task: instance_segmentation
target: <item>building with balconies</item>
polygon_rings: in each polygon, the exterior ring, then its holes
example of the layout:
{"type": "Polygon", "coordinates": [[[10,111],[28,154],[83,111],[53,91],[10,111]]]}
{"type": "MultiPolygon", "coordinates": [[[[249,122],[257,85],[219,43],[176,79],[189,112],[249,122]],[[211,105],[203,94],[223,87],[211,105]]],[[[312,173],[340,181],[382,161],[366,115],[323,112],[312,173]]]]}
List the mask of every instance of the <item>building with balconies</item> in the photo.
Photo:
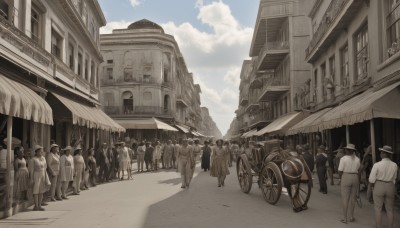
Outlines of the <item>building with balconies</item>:
{"type": "Polygon", "coordinates": [[[60,147],[81,145],[85,151],[89,148],[99,144],[95,139],[106,140],[110,139],[110,132],[125,131],[99,108],[99,94],[98,67],[103,60],[99,50],[99,28],[106,24],[102,10],[96,0],[81,1],[65,0],[54,1],[48,0],[0,0],[0,95],[3,99],[0,105],[0,121],[4,127],[0,128],[0,143],[7,136],[8,145],[12,145],[10,138],[14,137],[21,140],[21,145],[14,145],[2,150],[0,157],[0,190],[0,217],[9,216],[33,203],[29,201],[14,202],[13,180],[14,170],[13,164],[14,154],[12,150],[14,146],[22,146],[27,150],[38,145],[44,146],[46,154],[52,142],[57,143],[60,147]]]}
{"type": "Polygon", "coordinates": [[[300,97],[307,100],[299,103],[310,107],[313,114],[302,122],[290,129],[289,134],[308,133],[321,134],[320,138],[326,142],[331,150],[335,150],[346,142],[355,144],[357,149],[361,151],[365,145],[371,145],[374,162],[378,159],[375,151],[384,145],[391,145],[396,153],[396,161],[400,163],[400,148],[399,144],[400,126],[400,105],[398,101],[400,97],[399,87],[400,83],[399,50],[400,1],[396,0],[378,1],[352,0],[317,0],[308,14],[311,20],[312,38],[306,49],[306,61],[313,65],[309,80],[303,87],[306,92],[300,97]]]}
{"type": "Polygon", "coordinates": [[[178,45],[173,36],[164,33],[163,28],[155,23],[144,19],[131,24],[125,29],[116,29],[110,34],[104,34],[100,35],[101,51],[105,61],[100,67],[101,101],[104,111],[111,116],[114,120],[127,128],[129,136],[136,139],[166,138],[169,133],[165,131],[157,131],[157,129],[172,131],[182,128],[173,125],[184,125],[184,131],[196,130],[201,123],[202,119],[200,107],[201,103],[200,99],[201,87],[193,82],[193,75],[188,70],[178,45]],[[154,118],[165,123],[161,127],[149,122],[154,122],[154,118]]]}

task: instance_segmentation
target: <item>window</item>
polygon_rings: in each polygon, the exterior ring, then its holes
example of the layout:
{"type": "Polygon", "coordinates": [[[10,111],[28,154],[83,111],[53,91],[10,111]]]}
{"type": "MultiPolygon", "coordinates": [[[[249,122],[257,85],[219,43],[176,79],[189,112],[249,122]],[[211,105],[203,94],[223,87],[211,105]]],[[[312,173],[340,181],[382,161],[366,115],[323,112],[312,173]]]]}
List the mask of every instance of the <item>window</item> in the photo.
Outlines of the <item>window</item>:
{"type": "Polygon", "coordinates": [[[51,31],[51,53],[59,59],[61,59],[62,53],[61,55],[62,46],[62,42],[63,40],[61,36],[53,29],[51,31]]]}
{"type": "Polygon", "coordinates": [[[400,1],[398,0],[391,0],[387,1],[388,4],[386,8],[386,22],[387,44],[387,57],[389,57],[393,55],[399,51],[400,49],[400,43],[399,45],[400,39],[400,1]]]}
{"type": "Polygon", "coordinates": [[[316,68],[314,71],[314,86],[313,101],[316,102],[317,102],[317,93],[318,89],[317,91],[318,85],[318,71],[316,68]]]}
{"type": "Polygon", "coordinates": [[[95,70],[96,68],[94,63],[92,60],[91,65],[91,72],[90,83],[93,85],[95,85],[95,70]]]}
{"type": "Polygon", "coordinates": [[[109,80],[112,80],[113,78],[113,68],[110,67],[106,69],[106,75],[109,80]]]}
{"type": "Polygon", "coordinates": [[[164,113],[168,113],[169,111],[170,103],[170,99],[169,95],[165,95],[164,98],[164,113]]]}
{"type": "Polygon", "coordinates": [[[133,72],[132,68],[124,68],[124,80],[127,81],[132,81],[133,79],[133,72]]]}
{"type": "Polygon", "coordinates": [[[82,76],[82,75],[83,71],[82,73],[83,58],[81,53],[78,53],[78,75],[81,76],[82,76]]]}
{"type": "Polygon", "coordinates": [[[125,91],[122,95],[123,102],[123,106],[124,114],[132,114],[133,112],[133,94],[129,91],[125,91]]]}
{"type": "Polygon", "coordinates": [[[107,64],[113,64],[113,60],[107,60],[107,64]]]}
{"type": "Polygon", "coordinates": [[[356,65],[357,63],[356,70],[357,68],[356,80],[358,80],[364,78],[368,76],[369,57],[368,50],[368,28],[366,24],[356,35],[356,49],[357,47],[356,54],[356,61],[357,59],[356,65]]]}
{"type": "Polygon", "coordinates": [[[7,0],[0,0],[0,16],[1,16],[7,20],[9,20],[9,5],[7,0]]]}
{"type": "Polygon", "coordinates": [[[84,72],[84,79],[87,80],[89,79],[89,73],[88,75],[89,65],[88,57],[87,55],[85,59],[84,72]]]}
{"type": "Polygon", "coordinates": [[[326,86],[326,82],[325,84],[326,78],[326,67],[325,63],[321,65],[321,72],[322,92],[323,100],[326,100],[327,95],[326,86]]]}
{"type": "Polygon", "coordinates": [[[340,85],[343,87],[348,87],[349,83],[349,61],[348,52],[348,48],[347,43],[340,51],[341,64],[340,85]]]}
{"type": "Polygon", "coordinates": [[[41,44],[41,16],[39,12],[40,12],[34,4],[32,2],[31,13],[31,37],[37,44],[41,44]]]}
{"type": "Polygon", "coordinates": [[[69,65],[70,69],[74,71],[74,67],[75,57],[74,47],[72,43],[69,43],[68,48],[69,61],[69,65]]]}
{"type": "Polygon", "coordinates": [[[146,82],[150,82],[151,76],[152,75],[143,75],[143,81],[146,82]]]}
{"type": "Polygon", "coordinates": [[[105,93],[104,96],[104,106],[112,106],[114,103],[114,99],[112,98],[114,98],[112,93],[105,93]]]}
{"type": "Polygon", "coordinates": [[[329,69],[330,79],[333,81],[331,82],[335,82],[335,57],[334,55],[330,57],[329,60],[329,69]]]}

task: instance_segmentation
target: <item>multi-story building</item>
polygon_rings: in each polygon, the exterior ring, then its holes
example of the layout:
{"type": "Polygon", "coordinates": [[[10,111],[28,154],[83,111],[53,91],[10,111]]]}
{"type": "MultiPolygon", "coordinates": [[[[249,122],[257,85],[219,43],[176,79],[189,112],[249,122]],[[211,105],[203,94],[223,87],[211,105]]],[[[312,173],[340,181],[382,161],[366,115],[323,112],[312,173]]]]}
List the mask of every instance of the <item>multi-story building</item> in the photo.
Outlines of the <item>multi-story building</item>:
{"type": "Polygon", "coordinates": [[[310,39],[309,24],[307,15],[312,5],[312,0],[303,1],[283,0],[261,0],[249,54],[252,60],[245,60],[242,67],[239,108],[237,111],[237,120],[243,132],[247,131],[246,137],[259,136],[269,132],[269,129],[264,129],[266,125],[283,117],[293,120],[301,117],[296,107],[295,99],[298,92],[309,77],[311,67],[305,60],[305,55],[304,48],[308,43],[310,39]]]}
{"type": "Polygon", "coordinates": [[[312,73],[308,84],[304,85],[310,96],[301,96],[304,101],[299,103],[310,108],[315,113],[291,129],[288,134],[320,132],[321,138],[328,143],[331,149],[335,150],[342,145],[351,142],[361,151],[367,145],[371,145],[373,150],[373,157],[376,161],[375,151],[384,145],[391,145],[396,153],[396,161],[400,162],[400,105],[399,101],[400,95],[400,64],[399,60],[400,54],[400,32],[400,1],[396,0],[379,1],[347,0],[316,0],[309,14],[312,30],[312,38],[306,50],[306,61],[312,64],[312,73]]]}
{"type": "Polygon", "coordinates": [[[222,137],[222,135],[216,124],[210,116],[208,108],[204,107],[201,107],[201,116],[202,122],[200,126],[199,131],[203,133],[204,135],[215,138],[216,139],[221,139],[222,137]]]}
{"type": "Polygon", "coordinates": [[[198,129],[202,121],[200,105],[201,105],[200,97],[201,87],[193,82],[193,75],[188,70],[178,45],[173,36],[164,33],[163,28],[155,23],[144,19],[131,24],[125,29],[116,29],[110,34],[104,34],[100,36],[101,49],[105,62],[100,66],[101,84],[101,100],[105,112],[122,125],[129,129],[127,133],[130,137],[137,139],[144,139],[163,138],[162,133],[171,136],[168,132],[154,130],[161,129],[172,131],[177,129],[172,125],[177,125],[177,128],[187,133],[198,129]],[[156,120],[164,124],[154,124],[156,120]]]}
{"type": "Polygon", "coordinates": [[[120,131],[124,130],[98,108],[99,85],[97,74],[97,68],[102,61],[102,57],[99,50],[99,27],[104,26],[106,22],[97,0],[83,1],[62,0],[58,1],[44,0],[0,0],[0,96],[4,99],[0,103],[1,143],[6,136],[7,149],[2,149],[0,155],[1,164],[0,171],[0,213],[0,217],[9,216],[32,202],[26,202],[13,204],[13,163],[14,155],[12,151],[14,146],[23,146],[26,151],[38,144],[45,147],[47,152],[52,140],[61,146],[81,144],[85,149],[96,145],[95,139],[105,135],[112,131],[120,131]],[[21,145],[11,145],[13,136],[21,141],[21,145]]]}

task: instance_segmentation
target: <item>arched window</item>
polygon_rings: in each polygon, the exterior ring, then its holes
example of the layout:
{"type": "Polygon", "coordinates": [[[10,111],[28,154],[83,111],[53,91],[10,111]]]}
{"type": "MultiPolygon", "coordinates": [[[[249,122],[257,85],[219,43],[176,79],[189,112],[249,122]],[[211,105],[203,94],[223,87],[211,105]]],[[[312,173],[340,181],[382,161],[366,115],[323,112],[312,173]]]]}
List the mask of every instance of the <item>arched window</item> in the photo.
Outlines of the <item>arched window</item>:
{"type": "Polygon", "coordinates": [[[126,114],[132,114],[133,112],[133,95],[130,91],[126,91],[122,94],[123,108],[123,113],[126,114]]]}
{"type": "Polygon", "coordinates": [[[165,95],[164,98],[164,113],[168,113],[170,110],[170,99],[169,95],[165,95]]]}

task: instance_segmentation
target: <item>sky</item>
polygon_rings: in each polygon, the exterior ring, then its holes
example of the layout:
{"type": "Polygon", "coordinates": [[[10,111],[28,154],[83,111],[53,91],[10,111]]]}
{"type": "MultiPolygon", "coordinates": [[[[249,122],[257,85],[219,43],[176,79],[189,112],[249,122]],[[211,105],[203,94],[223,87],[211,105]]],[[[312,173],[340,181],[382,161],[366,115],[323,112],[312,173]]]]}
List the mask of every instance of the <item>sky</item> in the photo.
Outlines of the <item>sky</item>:
{"type": "Polygon", "coordinates": [[[201,106],[208,107],[211,116],[216,123],[222,134],[225,135],[235,115],[234,111],[238,108],[240,73],[243,59],[249,59],[249,52],[259,4],[259,0],[99,0],[102,9],[108,24],[100,29],[100,33],[111,33],[113,29],[125,28],[133,22],[143,19],[147,19],[156,23],[163,27],[166,33],[174,36],[185,59],[189,72],[193,73],[195,83],[200,85],[202,90],[201,99],[201,106]]]}

